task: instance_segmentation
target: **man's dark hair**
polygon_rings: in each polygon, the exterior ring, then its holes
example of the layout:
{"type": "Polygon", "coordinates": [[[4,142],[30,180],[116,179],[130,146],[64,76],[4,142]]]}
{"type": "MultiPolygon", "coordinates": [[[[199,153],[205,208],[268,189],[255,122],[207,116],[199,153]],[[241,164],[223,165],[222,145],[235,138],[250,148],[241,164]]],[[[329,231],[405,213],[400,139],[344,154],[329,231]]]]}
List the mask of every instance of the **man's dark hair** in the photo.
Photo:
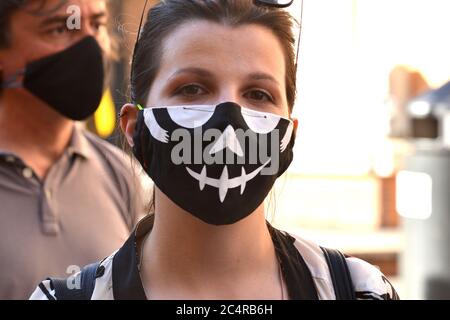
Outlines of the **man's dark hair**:
{"type": "Polygon", "coordinates": [[[48,14],[58,9],[68,1],[66,0],[60,0],[53,6],[44,10],[47,0],[0,0],[0,49],[8,46],[10,41],[10,36],[9,32],[10,20],[11,15],[16,11],[22,8],[28,11],[33,14],[39,15],[44,14],[48,14]]]}

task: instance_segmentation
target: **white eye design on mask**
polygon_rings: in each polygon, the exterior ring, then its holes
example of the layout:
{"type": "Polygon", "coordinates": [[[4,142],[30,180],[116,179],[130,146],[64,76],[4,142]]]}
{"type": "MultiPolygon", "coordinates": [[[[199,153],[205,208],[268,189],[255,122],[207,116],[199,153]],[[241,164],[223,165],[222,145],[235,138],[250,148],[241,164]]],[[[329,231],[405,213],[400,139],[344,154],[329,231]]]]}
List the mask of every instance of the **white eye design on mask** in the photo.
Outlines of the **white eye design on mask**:
{"type": "MultiPolygon", "coordinates": [[[[282,117],[274,114],[262,112],[257,111],[245,108],[241,108],[241,113],[249,128],[253,131],[259,134],[266,134],[272,131],[276,128],[282,117]]],[[[285,151],[291,139],[294,127],[292,120],[287,119],[290,123],[286,131],[284,136],[281,141],[280,149],[281,153],[285,151]]]]}
{"type": "Polygon", "coordinates": [[[191,106],[187,106],[167,107],[167,110],[172,120],[179,125],[183,127],[192,129],[194,128],[203,126],[213,115],[216,107],[215,105],[193,105],[191,106]]]}
{"type": "Polygon", "coordinates": [[[145,123],[149,130],[151,134],[155,139],[161,141],[159,142],[168,143],[169,141],[169,136],[168,131],[160,127],[160,126],[155,118],[152,108],[146,108],[144,111],[144,117],[145,123]]]}
{"type": "Polygon", "coordinates": [[[261,112],[245,108],[241,108],[241,113],[246,123],[251,130],[259,134],[266,134],[274,130],[280,121],[281,117],[270,113],[261,112]]]}

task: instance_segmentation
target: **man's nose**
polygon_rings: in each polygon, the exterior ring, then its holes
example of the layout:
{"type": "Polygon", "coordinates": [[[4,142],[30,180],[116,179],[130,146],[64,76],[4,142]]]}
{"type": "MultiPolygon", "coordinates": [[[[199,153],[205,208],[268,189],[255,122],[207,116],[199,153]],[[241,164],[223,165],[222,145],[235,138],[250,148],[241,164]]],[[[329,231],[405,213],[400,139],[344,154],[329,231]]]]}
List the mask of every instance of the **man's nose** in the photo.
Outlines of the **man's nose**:
{"type": "Polygon", "coordinates": [[[97,36],[97,32],[96,28],[92,25],[92,22],[88,19],[83,19],[82,22],[81,26],[80,35],[82,37],[90,36],[95,37],[97,36]]]}
{"type": "Polygon", "coordinates": [[[86,20],[82,22],[80,30],[78,30],[77,35],[77,41],[84,39],[86,37],[90,36],[96,39],[98,43],[102,49],[104,53],[108,53],[110,52],[109,41],[109,35],[107,34],[101,34],[99,33],[97,28],[93,22],[88,19],[84,19],[86,20]]]}

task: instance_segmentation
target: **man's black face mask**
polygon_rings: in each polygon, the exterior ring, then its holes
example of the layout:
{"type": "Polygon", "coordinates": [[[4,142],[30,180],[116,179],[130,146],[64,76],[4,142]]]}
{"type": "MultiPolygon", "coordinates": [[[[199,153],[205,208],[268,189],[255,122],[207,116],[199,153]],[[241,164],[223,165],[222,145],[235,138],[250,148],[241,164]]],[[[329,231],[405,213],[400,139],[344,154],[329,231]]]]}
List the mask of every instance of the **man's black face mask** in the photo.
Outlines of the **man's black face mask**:
{"type": "Polygon", "coordinates": [[[56,54],[34,61],[26,65],[25,70],[21,70],[10,79],[3,82],[3,88],[13,88],[22,87],[44,102],[62,115],[73,120],[84,120],[94,113],[98,106],[102,98],[104,82],[104,67],[102,51],[95,38],[89,36],[65,50],[56,54]],[[23,75],[23,80],[20,84],[17,79],[23,75]]]}
{"type": "Polygon", "coordinates": [[[293,147],[295,138],[293,121],[277,115],[248,109],[230,102],[214,106],[183,106],[148,108],[139,112],[134,138],[133,152],[157,187],[176,204],[196,217],[209,224],[216,225],[232,224],[248,216],[261,205],[277,178],[286,171],[293,158],[293,147]]]}

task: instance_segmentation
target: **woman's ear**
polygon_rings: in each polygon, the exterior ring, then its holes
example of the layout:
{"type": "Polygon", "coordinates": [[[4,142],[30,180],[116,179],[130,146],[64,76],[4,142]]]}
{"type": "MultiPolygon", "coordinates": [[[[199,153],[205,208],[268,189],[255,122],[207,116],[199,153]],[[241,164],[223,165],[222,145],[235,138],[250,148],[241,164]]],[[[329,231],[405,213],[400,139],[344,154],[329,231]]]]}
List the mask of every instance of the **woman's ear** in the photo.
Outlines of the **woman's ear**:
{"type": "Polygon", "coordinates": [[[292,121],[293,119],[294,127],[294,132],[296,133],[297,131],[299,122],[297,118],[293,118],[292,121]]]}
{"type": "Polygon", "coordinates": [[[136,122],[137,122],[138,109],[135,105],[131,104],[126,104],[122,107],[120,115],[120,125],[121,129],[125,136],[129,145],[132,147],[134,146],[133,140],[133,136],[135,131],[136,122]]]}

